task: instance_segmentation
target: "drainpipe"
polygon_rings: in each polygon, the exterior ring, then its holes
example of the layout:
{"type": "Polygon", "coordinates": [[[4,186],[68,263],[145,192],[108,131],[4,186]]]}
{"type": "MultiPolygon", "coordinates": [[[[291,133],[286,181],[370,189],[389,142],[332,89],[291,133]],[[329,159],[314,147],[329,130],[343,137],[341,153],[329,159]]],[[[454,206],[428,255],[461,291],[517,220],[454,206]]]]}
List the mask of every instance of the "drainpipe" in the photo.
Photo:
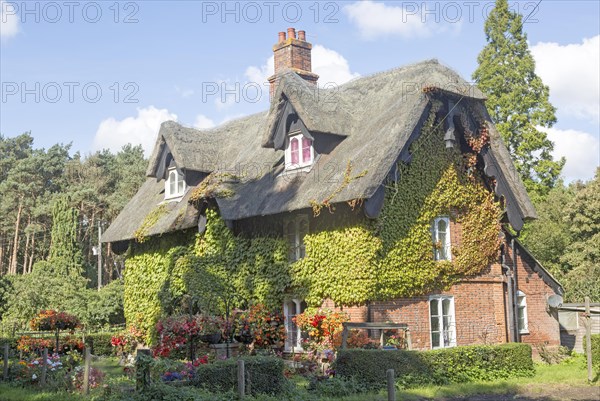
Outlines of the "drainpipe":
{"type": "Polygon", "coordinates": [[[511,267],[505,264],[505,259],[506,259],[505,255],[506,251],[503,245],[501,252],[501,265],[503,270],[505,270],[506,280],[507,278],[506,287],[506,298],[504,298],[504,304],[506,316],[506,320],[508,337],[508,342],[515,342],[514,327],[514,323],[515,321],[513,312],[514,312],[512,305],[513,295],[513,284],[511,267]]]}
{"type": "Polygon", "coordinates": [[[517,298],[518,294],[518,287],[517,264],[517,259],[515,241],[514,237],[512,237],[511,240],[512,253],[513,267],[513,301],[512,299],[513,312],[515,319],[514,331],[515,333],[515,342],[521,342],[521,340],[518,325],[518,302],[517,298]]]}

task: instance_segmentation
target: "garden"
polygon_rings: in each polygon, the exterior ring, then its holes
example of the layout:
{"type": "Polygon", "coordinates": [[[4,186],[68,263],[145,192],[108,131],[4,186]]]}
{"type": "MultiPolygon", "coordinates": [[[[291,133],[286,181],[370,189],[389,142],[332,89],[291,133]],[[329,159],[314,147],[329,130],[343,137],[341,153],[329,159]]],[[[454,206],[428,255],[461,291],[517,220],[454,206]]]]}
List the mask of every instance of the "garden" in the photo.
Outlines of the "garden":
{"type": "MultiPolygon", "coordinates": [[[[257,304],[246,310],[233,310],[224,317],[200,313],[175,315],[159,320],[155,328],[156,342],[150,347],[146,346],[144,333],[133,325],[112,333],[83,334],[78,319],[67,313],[49,310],[40,311],[29,325],[36,334],[0,339],[4,353],[3,381],[0,390],[1,400],[86,400],[109,401],[150,400],[228,400],[237,399],[260,400],[342,400],[387,399],[390,369],[394,371],[392,386],[397,398],[414,399],[472,393],[510,393],[527,383],[543,382],[548,375],[563,374],[566,381],[582,378],[575,384],[585,386],[585,364],[581,356],[563,355],[561,365],[547,366],[533,363],[531,346],[520,344],[468,346],[430,351],[408,351],[403,337],[393,330],[384,331],[385,347],[380,346],[381,337],[371,338],[365,330],[352,330],[347,339],[347,347],[341,348],[343,324],[350,319],[345,313],[321,309],[309,309],[292,319],[300,332],[303,352],[285,353],[286,321],[280,312],[257,304]]],[[[595,336],[594,345],[595,360],[600,361],[600,336],[595,336]]],[[[600,366],[595,362],[597,376],[600,366]]]]}

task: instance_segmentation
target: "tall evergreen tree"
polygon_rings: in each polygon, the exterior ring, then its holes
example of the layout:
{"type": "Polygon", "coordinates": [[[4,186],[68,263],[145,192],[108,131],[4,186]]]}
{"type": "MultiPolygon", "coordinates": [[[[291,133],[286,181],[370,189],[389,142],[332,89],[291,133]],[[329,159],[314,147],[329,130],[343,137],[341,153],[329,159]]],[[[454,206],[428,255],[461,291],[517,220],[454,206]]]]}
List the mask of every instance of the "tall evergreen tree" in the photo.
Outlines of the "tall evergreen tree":
{"type": "Polygon", "coordinates": [[[512,156],[518,170],[528,190],[534,195],[545,195],[555,185],[564,164],[564,159],[555,162],[552,156],[553,144],[538,127],[550,127],[556,122],[555,109],[549,101],[549,89],[535,73],[535,62],[528,48],[527,37],[523,30],[523,16],[509,9],[507,0],[496,0],[495,6],[485,23],[485,35],[488,43],[477,57],[479,65],[473,75],[478,87],[488,96],[487,107],[512,156]]]}

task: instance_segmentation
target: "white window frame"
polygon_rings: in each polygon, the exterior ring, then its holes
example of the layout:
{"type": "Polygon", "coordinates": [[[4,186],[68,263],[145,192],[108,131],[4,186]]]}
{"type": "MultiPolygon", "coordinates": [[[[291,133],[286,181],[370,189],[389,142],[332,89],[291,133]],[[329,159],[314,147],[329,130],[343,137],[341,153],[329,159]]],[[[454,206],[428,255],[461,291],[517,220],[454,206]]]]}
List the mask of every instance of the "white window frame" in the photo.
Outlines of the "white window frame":
{"type": "Polygon", "coordinates": [[[444,260],[447,261],[452,261],[451,248],[450,221],[450,218],[446,216],[441,216],[434,219],[432,229],[432,238],[434,246],[434,259],[438,261],[444,260]],[[445,244],[441,244],[445,251],[445,257],[442,257],[441,252],[441,248],[437,246],[440,241],[440,232],[438,229],[438,225],[440,221],[444,221],[446,224],[446,240],[445,244]]]}
{"type": "Polygon", "coordinates": [[[517,321],[518,329],[520,334],[529,334],[528,326],[527,303],[526,298],[526,294],[521,291],[517,291],[517,321]],[[523,316],[523,328],[521,322],[519,315],[522,309],[523,316]]]}
{"type": "Polygon", "coordinates": [[[294,262],[304,257],[305,255],[304,235],[306,235],[310,232],[308,215],[301,214],[289,219],[284,220],[284,236],[289,248],[288,255],[289,262],[294,262]],[[294,226],[293,239],[293,244],[292,244],[290,232],[288,231],[288,227],[291,222],[294,226]],[[303,221],[306,225],[306,231],[303,236],[300,230],[300,225],[303,221]]]}
{"type": "Polygon", "coordinates": [[[432,349],[447,348],[456,346],[456,322],[454,300],[454,296],[440,295],[429,296],[428,302],[430,331],[430,343],[432,349]],[[434,334],[432,321],[434,317],[432,307],[432,300],[437,300],[437,306],[438,310],[436,312],[435,318],[438,319],[438,331],[435,332],[440,334],[440,340],[442,341],[442,345],[438,344],[434,344],[433,340],[434,334]],[[450,303],[449,315],[445,315],[449,317],[447,326],[444,325],[442,302],[447,299],[450,303]],[[447,336],[448,341],[447,345],[444,340],[447,336]]]}
{"type": "Polygon", "coordinates": [[[302,133],[298,132],[290,135],[288,139],[288,143],[285,152],[285,169],[286,171],[302,169],[309,169],[314,162],[315,158],[314,143],[311,139],[310,154],[310,159],[304,163],[303,158],[303,151],[302,142],[305,137],[302,133]],[[294,139],[298,140],[299,145],[298,150],[298,163],[292,163],[292,148],[291,144],[294,139]]]}
{"type": "Polygon", "coordinates": [[[177,199],[183,197],[187,188],[185,180],[184,174],[175,167],[168,168],[167,177],[165,181],[165,200],[177,199]],[[171,185],[172,177],[175,177],[175,193],[171,192],[171,185]],[[179,183],[183,183],[181,191],[179,189],[179,183]]]}
{"type": "Polygon", "coordinates": [[[304,311],[302,307],[302,300],[296,299],[292,299],[283,303],[283,307],[284,311],[284,315],[286,335],[284,350],[286,352],[303,352],[304,350],[302,346],[302,333],[298,328],[296,324],[293,320],[294,317],[304,311]]]}

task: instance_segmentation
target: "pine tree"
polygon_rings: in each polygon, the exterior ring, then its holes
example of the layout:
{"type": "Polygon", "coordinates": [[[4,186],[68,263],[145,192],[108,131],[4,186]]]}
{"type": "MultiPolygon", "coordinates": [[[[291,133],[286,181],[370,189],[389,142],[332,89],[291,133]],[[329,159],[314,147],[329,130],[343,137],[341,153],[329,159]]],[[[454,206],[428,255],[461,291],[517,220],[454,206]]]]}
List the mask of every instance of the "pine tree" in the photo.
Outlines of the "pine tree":
{"type": "Polygon", "coordinates": [[[523,16],[508,9],[508,0],[498,0],[485,23],[485,31],[487,44],[478,56],[479,65],[472,77],[478,86],[488,97],[486,104],[528,190],[534,195],[545,195],[555,185],[564,164],[564,159],[555,162],[552,156],[553,144],[538,127],[550,127],[556,122],[555,109],[549,101],[549,89],[535,73],[535,62],[528,48],[527,37],[523,30],[523,16]]]}

